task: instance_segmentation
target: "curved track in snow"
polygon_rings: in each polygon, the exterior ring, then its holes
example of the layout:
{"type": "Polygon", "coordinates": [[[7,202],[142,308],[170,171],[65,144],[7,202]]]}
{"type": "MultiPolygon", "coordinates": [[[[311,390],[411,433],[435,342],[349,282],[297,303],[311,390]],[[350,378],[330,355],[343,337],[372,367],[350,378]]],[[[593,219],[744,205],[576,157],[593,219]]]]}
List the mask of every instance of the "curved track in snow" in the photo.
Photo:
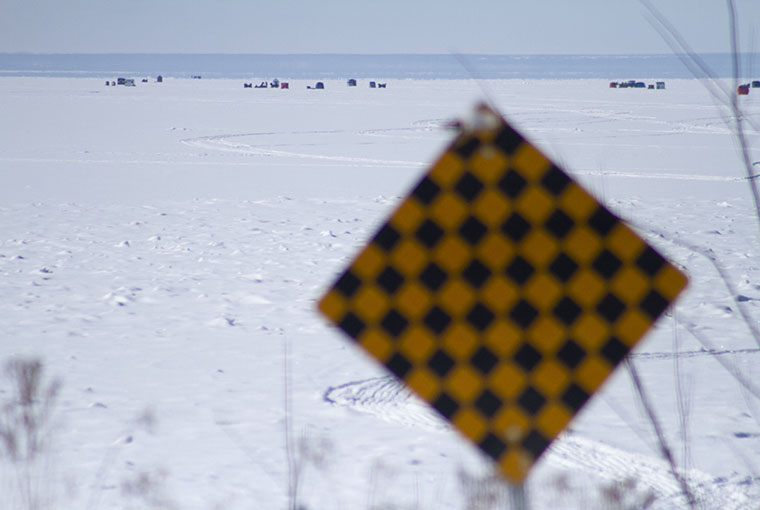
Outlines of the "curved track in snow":
{"type": "Polygon", "coordinates": [[[324,150],[330,143],[330,139],[340,140],[345,149],[345,137],[355,136],[354,143],[358,145],[365,145],[368,137],[387,139],[389,144],[399,140],[419,139],[424,134],[435,130],[444,122],[435,120],[414,122],[411,127],[401,128],[375,129],[358,131],[336,130],[320,130],[302,131],[238,133],[198,137],[181,140],[183,144],[204,149],[233,153],[250,156],[284,157],[326,161],[355,165],[381,167],[418,167],[424,163],[420,161],[397,160],[362,157],[352,157],[341,154],[329,154],[324,150]],[[314,137],[322,137],[319,143],[313,143],[314,137]],[[305,136],[312,140],[308,143],[301,137],[305,136]],[[267,143],[270,139],[274,143],[267,143]]]}
{"type": "MultiPolygon", "coordinates": [[[[657,458],[625,451],[599,442],[565,433],[556,440],[545,454],[545,461],[557,468],[568,470],[581,471],[597,481],[610,482],[635,480],[640,488],[646,490],[655,496],[652,508],[664,509],[687,508],[687,504],[666,462],[657,458]]],[[[373,415],[384,420],[409,426],[437,430],[447,429],[452,427],[392,376],[387,376],[351,382],[327,389],[322,397],[326,402],[373,415]]],[[[700,501],[702,508],[718,508],[736,510],[751,509],[751,500],[734,484],[718,481],[706,473],[696,470],[690,470],[684,474],[695,495],[700,501]]]]}
{"type": "MultiPolygon", "coordinates": [[[[181,140],[183,144],[209,151],[232,153],[245,156],[260,156],[278,158],[289,158],[354,166],[417,168],[427,163],[422,161],[375,158],[342,154],[330,154],[331,140],[340,141],[344,150],[346,137],[354,137],[354,145],[395,144],[434,137],[442,142],[446,137],[442,136],[449,119],[421,119],[406,127],[369,129],[356,131],[346,130],[267,131],[243,133],[233,133],[189,138],[181,140]]],[[[745,181],[747,177],[735,176],[695,174],[685,169],[681,172],[651,171],[647,172],[574,169],[572,173],[581,176],[687,181],[736,182],[745,181]]],[[[726,134],[725,126],[687,124],[682,122],[672,125],[664,121],[658,121],[656,130],[660,135],[679,134],[686,132],[707,132],[715,134],[726,134]]],[[[593,119],[606,121],[614,117],[615,112],[598,113],[582,112],[593,119]]],[[[530,131],[534,134],[540,134],[545,128],[539,127],[530,131]]],[[[655,120],[643,117],[635,117],[636,120],[646,120],[649,124],[655,120]]],[[[559,129],[553,125],[551,132],[556,133],[559,129]]],[[[652,131],[648,129],[646,133],[651,136],[652,131]]],[[[530,118],[531,112],[523,115],[530,118]]]]}

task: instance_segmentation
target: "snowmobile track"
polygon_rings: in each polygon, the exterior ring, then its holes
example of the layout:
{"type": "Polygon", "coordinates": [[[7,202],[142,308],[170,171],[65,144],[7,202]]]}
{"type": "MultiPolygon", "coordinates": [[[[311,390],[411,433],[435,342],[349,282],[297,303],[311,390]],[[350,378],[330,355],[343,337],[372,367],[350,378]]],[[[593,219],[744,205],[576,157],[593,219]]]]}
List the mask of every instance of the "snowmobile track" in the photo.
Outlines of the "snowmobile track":
{"type": "MultiPolygon", "coordinates": [[[[666,462],[657,458],[629,452],[569,432],[563,434],[552,444],[542,460],[556,468],[571,471],[581,470],[595,480],[605,483],[635,481],[637,491],[651,493],[656,499],[650,508],[659,509],[688,508],[687,503],[666,462]]],[[[451,429],[451,426],[393,376],[385,376],[349,382],[326,390],[322,397],[326,402],[369,414],[390,422],[433,430],[451,429]]],[[[706,473],[693,469],[683,473],[702,508],[719,508],[740,510],[751,509],[749,497],[736,484],[716,479],[706,473]]]]}

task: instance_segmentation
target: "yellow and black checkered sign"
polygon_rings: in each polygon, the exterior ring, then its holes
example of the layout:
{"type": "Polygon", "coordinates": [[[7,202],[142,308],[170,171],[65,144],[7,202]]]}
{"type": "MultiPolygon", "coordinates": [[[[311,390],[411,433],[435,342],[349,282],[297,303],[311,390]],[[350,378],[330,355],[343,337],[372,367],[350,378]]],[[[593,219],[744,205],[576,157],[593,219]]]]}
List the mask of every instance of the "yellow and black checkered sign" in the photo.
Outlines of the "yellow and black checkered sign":
{"type": "Polygon", "coordinates": [[[523,480],[531,466],[686,285],[685,276],[485,105],[478,107],[478,124],[462,132],[319,302],[319,310],[498,463],[503,474],[514,483],[523,480]]]}

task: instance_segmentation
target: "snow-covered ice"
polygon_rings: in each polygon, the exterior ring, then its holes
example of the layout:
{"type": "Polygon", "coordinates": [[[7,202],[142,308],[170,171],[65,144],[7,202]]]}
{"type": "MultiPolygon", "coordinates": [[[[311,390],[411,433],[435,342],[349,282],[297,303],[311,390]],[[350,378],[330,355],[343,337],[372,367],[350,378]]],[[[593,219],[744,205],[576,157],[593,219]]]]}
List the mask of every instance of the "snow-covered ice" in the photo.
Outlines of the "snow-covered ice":
{"type": "MultiPolygon", "coordinates": [[[[317,315],[314,302],[451,138],[444,125],[487,96],[516,127],[690,274],[690,286],[671,312],[659,322],[632,355],[680,467],[706,508],[756,508],[760,452],[760,403],[728,370],[752,383],[758,378],[760,350],[739,312],[742,306],[755,326],[760,316],[760,230],[732,133],[720,110],[697,80],[669,80],[667,90],[611,90],[603,80],[389,80],[388,89],[348,88],[343,80],[326,81],[326,90],[308,90],[306,81],[290,80],[290,90],[244,89],[238,80],[169,80],[130,87],[106,87],[98,79],[0,77],[0,360],[41,358],[48,376],[61,379],[46,482],[59,508],[115,509],[157,506],[190,509],[286,509],[288,498],[285,413],[287,399],[294,439],[303,459],[299,498],[308,509],[415,508],[462,509],[467,497],[461,470],[480,476],[490,468],[479,453],[317,315]]],[[[527,482],[534,508],[594,508],[616,487],[638,502],[654,497],[653,508],[687,508],[663,459],[626,370],[618,371],[540,461],[527,482]]],[[[739,98],[750,120],[760,124],[760,92],[739,98]]],[[[13,469],[0,463],[0,498],[13,498],[13,469]]],[[[760,134],[750,131],[751,161],[760,161],[760,134]]],[[[0,386],[0,405],[12,395],[6,379],[0,386]]]]}

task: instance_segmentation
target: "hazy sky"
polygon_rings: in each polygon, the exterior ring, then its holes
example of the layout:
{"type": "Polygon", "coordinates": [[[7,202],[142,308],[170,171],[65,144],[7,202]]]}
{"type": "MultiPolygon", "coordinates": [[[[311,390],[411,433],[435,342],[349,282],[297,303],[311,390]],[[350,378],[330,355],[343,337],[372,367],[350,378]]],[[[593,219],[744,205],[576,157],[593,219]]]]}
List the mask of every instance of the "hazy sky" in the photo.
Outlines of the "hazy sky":
{"type": "MultiPolygon", "coordinates": [[[[669,53],[668,49],[646,19],[645,10],[637,0],[227,0],[0,0],[0,52],[79,53],[132,52],[159,53],[441,53],[550,54],[669,53]]],[[[724,0],[652,0],[699,53],[729,51],[727,6],[724,0]]],[[[736,0],[741,21],[740,36],[744,50],[760,51],[760,0],[736,0]]]]}

